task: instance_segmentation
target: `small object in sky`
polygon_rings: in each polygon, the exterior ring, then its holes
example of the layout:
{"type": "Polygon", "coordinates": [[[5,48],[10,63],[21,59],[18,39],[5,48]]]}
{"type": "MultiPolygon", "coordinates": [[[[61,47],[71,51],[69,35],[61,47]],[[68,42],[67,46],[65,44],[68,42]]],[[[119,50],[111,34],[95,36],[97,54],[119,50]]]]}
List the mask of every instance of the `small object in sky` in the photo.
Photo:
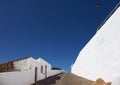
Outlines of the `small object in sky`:
{"type": "Polygon", "coordinates": [[[101,8],[101,3],[97,3],[97,8],[101,8]]]}

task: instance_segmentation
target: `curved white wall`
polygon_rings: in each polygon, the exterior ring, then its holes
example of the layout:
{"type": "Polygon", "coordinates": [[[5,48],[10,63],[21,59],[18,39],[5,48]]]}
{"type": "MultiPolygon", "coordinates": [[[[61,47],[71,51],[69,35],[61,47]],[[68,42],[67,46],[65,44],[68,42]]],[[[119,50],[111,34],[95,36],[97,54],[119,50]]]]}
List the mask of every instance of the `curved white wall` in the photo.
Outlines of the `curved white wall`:
{"type": "Polygon", "coordinates": [[[112,81],[112,85],[120,85],[120,76],[118,77],[117,77],[112,81]]]}
{"type": "Polygon", "coordinates": [[[72,67],[72,73],[76,74],[83,77],[93,80],[96,80],[98,78],[102,78],[106,81],[112,81],[114,77],[120,75],[120,7],[118,7],[118,8],[113,14],[106,22],[101,28],[95,35],[82,50],[79,54],[77,59],[72,67]]]}

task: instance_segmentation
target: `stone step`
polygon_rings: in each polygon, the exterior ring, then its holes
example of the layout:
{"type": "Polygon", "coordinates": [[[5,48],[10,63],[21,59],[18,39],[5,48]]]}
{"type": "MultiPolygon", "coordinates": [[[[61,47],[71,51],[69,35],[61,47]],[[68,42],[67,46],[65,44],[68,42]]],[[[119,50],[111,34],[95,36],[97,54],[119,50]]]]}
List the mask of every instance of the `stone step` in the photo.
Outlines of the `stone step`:
{"type": "Polygon", "coordinates": [[[53,76],[47,78],[36,82],[36,83],[30,85],[58,85],[55,83],[59,81],[57,80],[60,80],[61,76],[65,73],[63,73],[53,76]]]}

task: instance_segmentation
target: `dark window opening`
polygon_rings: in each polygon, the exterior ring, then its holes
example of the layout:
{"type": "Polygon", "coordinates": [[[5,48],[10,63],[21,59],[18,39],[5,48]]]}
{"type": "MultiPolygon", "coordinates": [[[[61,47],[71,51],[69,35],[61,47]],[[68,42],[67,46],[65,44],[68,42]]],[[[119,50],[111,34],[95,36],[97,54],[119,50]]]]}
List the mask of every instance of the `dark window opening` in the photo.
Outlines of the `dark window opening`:
{"type": "Polygon", "coordinates": [[[41,73],[43,73],[43,66],[41,66],[41,73]]]}

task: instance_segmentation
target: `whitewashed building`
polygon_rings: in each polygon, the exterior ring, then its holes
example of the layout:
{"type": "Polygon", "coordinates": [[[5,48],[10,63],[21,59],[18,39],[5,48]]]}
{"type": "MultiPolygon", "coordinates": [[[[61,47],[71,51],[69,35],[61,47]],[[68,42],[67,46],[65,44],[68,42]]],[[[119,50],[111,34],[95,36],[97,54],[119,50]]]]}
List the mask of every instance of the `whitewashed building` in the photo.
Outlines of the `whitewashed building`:
{"type": "MultiPolygon", "coordinates": [[[[95,81],[96,79],[101,78],[105,80],[107,82],[111,82],[115,80],[113,79],[120,80],[120,3],[118,3],[118,4],[101,26],[99,30],[97,32],[93,37],[81,51],[78,56],[75,62],[72,66],[71,72],[75,74],[95,81]]],[[[117,83],[116,85],[118,85],[117,83]]]]}
{"type": "Polygon", "coordinates": [[[64,72],[61,70],[51,70],[51,64],[48,63],[48,62],[41,58],[35,59],[31,57],[26,57],[28,58],[24,58],[12,61],[2,64],[0,64],[0,68],[5,70],[7,70],[10,72],[4,72],[0,73],[0,85],[29,85],[39,80],[44,79],[47,77],[55,75],[64,72]]]}
{"type": "Polygon", "coordinates": [[[49,71],[51,71],[51,64],[48,63],[48,62],[41,58],[35,59],[31,57],[29,57],[27,58],[16,61],[15,60],[13,64],[15,69],[18,70],[23,71],[27,71],[31,70],[35,71],[36,75],[35,73],[36,76],[37,81],[38,80],[43,79],[49,76],[49,74],[50,76],[49,71]]]}

